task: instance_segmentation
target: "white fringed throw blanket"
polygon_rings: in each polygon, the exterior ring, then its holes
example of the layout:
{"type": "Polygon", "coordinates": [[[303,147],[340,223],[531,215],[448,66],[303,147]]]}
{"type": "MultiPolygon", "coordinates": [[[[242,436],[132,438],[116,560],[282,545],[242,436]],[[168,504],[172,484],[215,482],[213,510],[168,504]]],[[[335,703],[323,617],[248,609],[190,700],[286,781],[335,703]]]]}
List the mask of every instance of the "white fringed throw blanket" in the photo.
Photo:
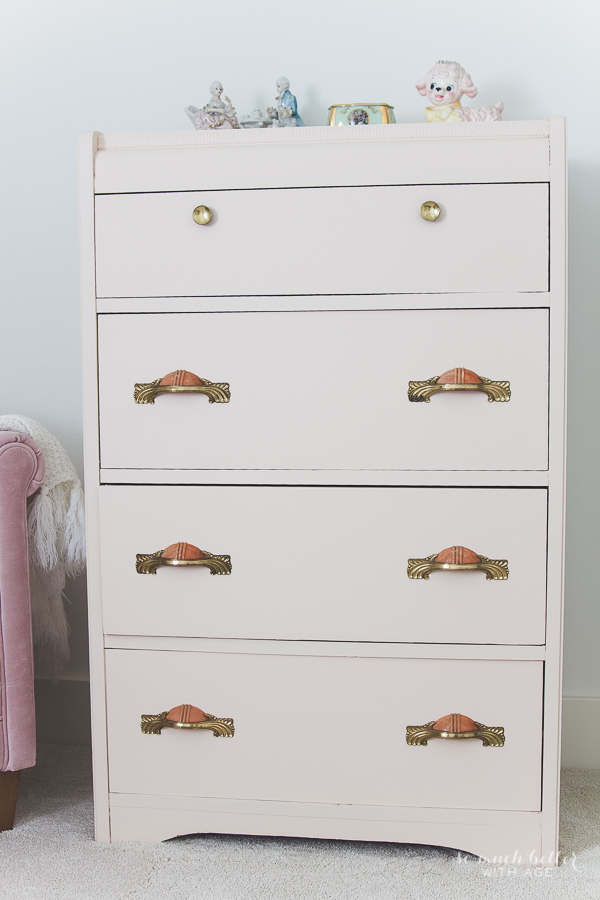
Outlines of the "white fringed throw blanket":
{"type": "Polygon", "coordinates": [[[31,605],[36,677],[54,678],[62,671],[70,657],[68,638],[69,630],[63,600],[63,593],[66,577],[80,574],[85,568],[85,532],[83,491],[77,472],[59,441],[42,425],[27,417],[16,415],[1,415],[0,430],[17,432],[31,436],[43,453],[45,464],[44,486],[30,499],[28,513],[31,605]]]}

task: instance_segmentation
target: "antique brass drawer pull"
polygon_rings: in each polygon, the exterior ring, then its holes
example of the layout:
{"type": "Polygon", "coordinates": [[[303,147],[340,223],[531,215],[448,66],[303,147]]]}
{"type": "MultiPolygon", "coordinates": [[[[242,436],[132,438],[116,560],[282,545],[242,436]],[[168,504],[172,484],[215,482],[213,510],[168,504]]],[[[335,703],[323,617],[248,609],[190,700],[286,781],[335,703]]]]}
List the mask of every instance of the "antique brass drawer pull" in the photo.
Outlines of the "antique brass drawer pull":
{"type": "Polygon", "coordinates": [[[135,383],[134,388],[134,402],[141,404],[154,404],[156,396],[161,393],[195,393],[207,395],[210,403],[227,403],[230,399],[230,389],[228,383],[213,383],[208,380],[185,370],[178,370],[150,383],[135,383]]]}
{"type": "Polygon", "coordinates": [[[196,707],[189,705],[182,705],[156,715],[141,715],[141,729],[144,734],[161,734],[162,729],[168,727],[178,729],[196,729],[211,730],[214,737],[233,737],[235,729],[233,718],[218,718],[196,707]]]}
{"type": "Polygon", "coordinates": [[[489,727],[477,722],[466,716],[459,714],[451,714],[421,726],[407,726],[406,739],[408,745],[415,746],[427,746],[428,739],[437,738],[454,740],[473,739],[480,739],[484,747],[503,747],[505,742],[504,727],[489,727]]]}
{"type": "Polygon", "coordinates": [[[455,368],[425,381],[409,381],[408,398],[411,402],[428,402],[433,394],[446,391],[477,391],[487,394],[489,402],[500,401],[509,401],[511,396],[510,381],[493,381],[464,368],[455,368]]]}
{"type": "Polygon", "coordinates": [[[421,205],[420,214],[423,219],[427,221],[435,221],[440,216],[441,210],[440,206],[434,201],[426,201],[421,205]]]}
{"type": "Polygon", "coordinates": [[[415,559],[408,559],[407,576],[412,579],[421,579],[428,580],[431,572],[438,570],[465,571],[485,571],[487,580],[507,580],[509,574],[508,561],[503,559],[495,560],[488,558],[462,546],[454,546],[425,558],[415,559]]]}
{"type": "Polygon", "coordinates": [[[157,569],[162,566],[187,567],[194,566],[208,568],[212,575],[229,575],[232,570],[231,559],[230,555],[215,555],[184,542],[180,542],[151,554],[136,554],[136,571],[140,574],[156,574],[157,569]]]}
{"type": "Polygon", "coordinates": [[[205,225],[209,224],[213,216],[213,211],[208,207],[204,205],[199,205],[194,209],[192,214],[194,222],[200,225],[205,225]]]}

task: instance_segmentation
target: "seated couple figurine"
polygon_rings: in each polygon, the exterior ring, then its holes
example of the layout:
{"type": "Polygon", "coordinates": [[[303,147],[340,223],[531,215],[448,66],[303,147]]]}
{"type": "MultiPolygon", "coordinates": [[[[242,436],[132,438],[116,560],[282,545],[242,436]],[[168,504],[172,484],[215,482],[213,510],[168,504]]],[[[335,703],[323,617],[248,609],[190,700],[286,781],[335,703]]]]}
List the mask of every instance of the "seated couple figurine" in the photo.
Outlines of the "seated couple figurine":
{"type": "MultiPolygon", "coordinates": [[[[211,98],[203,108],[199,109],[193,106],[188,106],[185,111],[197,130],[205,130],[212,129],[216,130],[240,128],[240,122],[229,98],[223,95],[223,86],[219,81],[215,81],[210,85],[211,98]]],[[[257,109],[252,116],[243,117],[241,124],[245,126],[268,127],[303,126],[304,122],[298,113],[296,97],[289,91],[290,83],[286,77],[279,77],[276,82],[276,106],[268,108],[265,116],[257,109]]]]}

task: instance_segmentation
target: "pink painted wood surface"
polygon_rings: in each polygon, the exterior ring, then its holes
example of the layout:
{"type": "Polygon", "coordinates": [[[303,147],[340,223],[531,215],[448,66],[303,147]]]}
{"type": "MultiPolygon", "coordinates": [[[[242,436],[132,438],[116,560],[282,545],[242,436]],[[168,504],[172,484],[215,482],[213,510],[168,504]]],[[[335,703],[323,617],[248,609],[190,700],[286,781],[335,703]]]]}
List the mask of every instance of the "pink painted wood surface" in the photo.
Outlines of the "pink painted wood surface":
{"type": "Polygon", "coordinates": [[[95,190],[105,193],[163,191],[187,191],[197,189],[281,188],[341,185],[449,184],[464,182],[465,176],[477,183],[547,182],[550,174],[549,145],[550,122],[513,121],[503,123],[454,125],[450,140],[447,126],[428,123],[369,126],[369,130],[314,127],[301,129],[261,129],[224,133],[169,132],[138,134],[99,135],[99,152],[95,159],[95,190]]]}
{"type": "Polygon", "coordinates": [[[541,814],[536,815],[537,821],[522,822],[532,814],[520,813],[518,822],[506,821],[506,815],[496,811],[494,821],[481,821],[484,815],[480,811],[457,810],[470,818],[462,821],[455,821],[456,811],[429,807],[426,811],[410,809],[392,810],[385,808],[353,806],[353,818],[344,818],[341,805],[251,802],[239,803],[232,810],[223,802],[205,801],[188,798],[178,803],[178,798],[171,798],[169,805],[158,805],[156,797],[130,797],[113,793],[111,797],[111,832],[113,842],[134,841],[157,842],[185,834],[209,833],[275,835],[343,840],[381,841],[432,845],[451,848],[491,859],[495,858],[510,861],[521,859],[525,865],[541,857],[542,847],[541,814]]]}
{"type": "Polygon", "coordinates": [[[133,487],[106,486],[101,491],[104,631],[115,634],[177,635],[266,639],[543,644],[545,629],[546,557],[546,490],[386,488],[133,487]],[[407,578],[407,559],[425,557],[458,539],[492,558],[508,558],[510,573],[508,581],[487,581],[482,572],[433,572],[427,582],[407,578]],[[134,563],[137,553],[150,553],[170,543],[174,534],[185,535],[210,552],[231,555],[232,575],[218,578],[202,568],[160,568],[154,577],[137,574],[134,563]]]}
{"type": "Polygon", "coordinates": [[[112,791],[139,794],[376,805],[537,811],[540,807],[541,769],[542,662],[527,661],[419,660],[245,655],[107,650],[108,725],[112,791]],[[200,685],[203,705],[213,712],[223,711],[235,721],[235,736],[228,742],[204,732],[164,730],[160,737],[141,734],[141,713],[159,713],[200,685]],[[477,721],[505,727],[505,747],[485,748],[480,741],[430,741],[426,748],[406,744],[406,727],[430,721],[436,711],[454,707],[469,711],[477,721]]]}
{"type": "MultiPolygon", "coordinates": [[[[488,478],[502,487],[513,483],[535,484],[542,475],[550,482],[550,510],[549,545],[552,552],[549,574],[549,601],[548,618],[549,640],[545,684],[546,698],[544,757],[544,812],[539,814],[543,827],[542,846],[549,849],[556,844],[557,822],[556,800],[558,780],[557,725],[560,721],[560,646],[561,642],[560,613],[562,602],[562,505],[564,402],[564,239],[564,124],[561,119],[550,122],[553,138],[552,167],[548,166],[548,123],[542,123],[545,127],[536,138],[531,129],[535,123],[499,123],[504,129],[502,140],[477,134],[474,139],[462,135],[452,142],[429,131],[432,141],[415,132],[409,136],[406,130],[393,135],[391,129],[385,132],[385,151],[379,155],[382,163],[374,178],[384,180],[387,172],[398,170],[399,159],[405,180],[424,184],[429,181],[456,182],[459,170],[463,180],[466,172],[473,181],[543,181],[550,175],[553,183],[551,197],[551,256],[552,288],[547,297],[552,324],[551,337],[552,367],[550,371],[551,395],[551,418],[549,438],[551,468],[549,473],[523,471],[513,474],[499,469],[480,475],[476,471],[458,470],[447,472],[427,470],[411,471],[407,476],[419,484],[442,483],[445,475],[449,483],[468,482],[476,485],[488,478]],[[505,130],[526,125],[526,129],[518,138],[505,130]]],[[[261,186],[290,186],[291,180],[299,185],[331,184],[331,172],[345,184],[360,183],[365,167],[373,171],[371,142],[375,132],[370,131],[353,148],[357,153],[348,154],[343,141],[316,142],[314,137],[299,135],[297,141],[287,143],[279,157],[279,151],[275,154],[280,161],[285,158],[286,165],[266,165],[266,157],[275,158],[261,146],[244,147],[207,141],[203,145],[178,147],[174,155],[175,144],[171,141],[170,149],[165,150],[169,142],[158,145],[156,139],[163,140],[164,136],[126,136],[125,144],[113,141],[114,150],[100,152],[95,159],[99,190],[187,190],[195,184],[200,162],[205,175],[201,184],[210,188],[261,186]],[[247,164],[240,167],[237,163],[243,156],[247,164]],[[248,178],[252,178],[254,184],[248,185],[248,178]],[[126,144],[129,149],[117,149],[126,144]],[[352,155],[353,165],[347,165],[352,155]]],[[[508,826],[499,811],[489,813],[492,818],[485,829],[479,823],[461,824],[455,818],[459,810],[438,811],[432,807],[420,811],[428,821],[411,821],[399,827],[386,827],[372,832],[368,821],[361,821],[356,827],[330,822],[324,809],[319,810],[318,817],[308,820],[308,806],[302,813],[301,832],[305,823],[308,836],[363,838],[401,840],[419,840],[456,847],[463,840],[462,849],[494,855],[505,847],[540,841],[540,825],[518,827],[514,821],[508,826]],[[530,836],[522,841],[516,836],[519,831],[530,836]]],[[[201,830],[208,823],[208,831],[229,830],[244,833],[260,833],[267,817],[261,816],[261,822],[251,821],[249,814],[229,815],[224,802],[211,801],[219,812],[200,815],[191,810],[192,797],[180,798],[186,809],[169,810],[165,807],[151,812],[147,808],[134,809],[135,803],[143,801],[143,795],[120,794],[116,798],[131,798],[131,809],[114,808],[113,839],[120,840],[126,832],[130,838],[155,839],[162,829],[164,838],[184,831],[191,825],[190,831],[201,830]]],[[[128,304],[137,311],[156,310],[164,313],[178,304],[181,309],[238,309],[271,309],[284,308],[285,297],[273,298],[230,298],[175,300],[168,297],[139,301],[114,300],[98,302],[99,308],[123,310],[128,304]]],[[[502,306],[518,306],[531,303],[535,298],[530,294],[512,294],[500,292],[467,295],[437,294],[433,297],[406,294],[398,295],[397,306],[434,304],[442,307],[459,304],[465,307],[502,306]]],[[[93,316],[93,242],[89,220],[94,205],[86,193],[84,199],[84,233],[89,239],[89,252],[84,253],[84,282],[88,288],[84,293],[84,312],[86,316],[86,342],[89,350],[85,392],[93,403],[96,367],[93,346],[94,325],[93,316]],[[87,316],[88,307],[92,314],[87,316]]],[[[101,677],[95,680],[93,693],[96,700],[95,728],[98,738],[95,765],[97,785],[98,835],[103,839],[108,838],[108,821],[105,811],[107,802],[105,768],[106,754],[102,745],[104,686],[101,677]]],[[[90,406],[88,418],[88,458],[93,461],[88,489],[88,508],[92,510],[90,527],[93,543],[97,542],[98,531],[94,511],[98,501],[95,425],[98,416],[90,406]]],[[[98,567],[92,558],[89,565],[92,570],[90,596],[94,599],[91,612],[93,628],[94,667],[98,675],[103,666],[102,633],[99,627],[100,593],[97,574],[98,567]]],[[[146,479],[159,480],[166,479],[190,481],[190,470],[180,469],[149,470],[121,468],[119,477],[133,480],[145,475],[146,479]]],[[[290,298],[288,308],[302,308],[303,304],[318,308],[350,308],[358,303],[365,304],[364,298],[290,298]]],[[[273,814],[268,819],[269,833],[298,834],[298,825],[285,820],[286,816],[273,814]]],[[[478,361],[469,356],[453,354],[447,364],[465,363],[487,377],[499,377],[479,366],[478,361]]],[[[86,144],[83,152],[84,164],[83,170],[85,191],[91,187],[91,155],[86,144]]],[[[232,478],[264,479],[264,473],[229,470],[232,478]]],[[[175,358],[169,366],[149,373],[148,381],[187,362],[175,358]]],[[[322,472],[299,472],[298,479],[312,475],[316,483],[323,479],[322,472]]],[[[348,476],[343,471],[332,471],[332,478],[344,485],[348,476]]],[[[385,469],[365,474],[365,482],[369,477],[386,478],[385,469]]],[[[270,476],[274,483],[289,475],[283,471],[279,473],[272,470],[270,476]]],[[[122,640],[130,643],[145,641],[143,636],[136,638],[123,635],[122,640]]],[[[440,543],[436,547],[448,546],[458,540],[454,535],[440,543]]],[[[409,816],[414,807],[395,812],[395,816],[409,816]]],[[[388,295],[380,300],[380,307],[392,305],[388,295]]],[[[147,636],[148,643],[164,640],[156,636],[147,636]]],[[[429,377],[441,369],[436,367],[422,377],[429,377]]],[[[512,651],[509,644],[501,648],[504,653],[512,651]]],[[[469,544],[484,553],[477,543],[469,544]]],[[[456,708],[452,701],[446,708],[456,708]]],[[[522,816],[539,815],[521,812],[522,816]]],[[[207,544],[213,551],[219,549],[207,544]]],[[[311,129],[325,132],[327,129],[311,129]]],[[[343,808],[334,804],[336,810],[343,808]]],[[[352,475],[360,474],[356,469],[352,475]]]]}
{"type": "MultiPolygon", "coordinates": [[[[101,463],[103,468],[221,470],[255,469],[492,470],[546,469],[548,449],[548,310],[435,310],[362,312],[134,315],[99,316],[101,463]],[[487,378],[511,381],[511,401],[490,403],[483,392],[438,393],[427,403],[410,403],[407,398],[408,382],[439,376],[458,357],[487,378]],[[133,403],[133,384],[150,381],[179,364],[231,385],[231,402],[211,405],[203,395],[162,395],[153,406],[133,403]]],[[[199,472],[188,480],[203,480],[199,472]]]]}
{"type": "Polygon", "coordinates": [[[548,184],[491,185],[401,185],[302,189],[102,195],[96,197],[96,253],[97,293],[99,297],[307,294],[405,293],[409,292],[548,291],[548,184]],[[433,199],[443,208],[439,220],[427,223],[419,216],[422,202],[433,199]],[[210,225],[201,228],[192,220],[192,209],[202,204],[214,210],[210,225]],[[300,249],[309,266],[294,264],[295,253],[300,249]],[[442,251],[436,264],[436,246],[442,251]],[[267,264],[257,266],[257,261],[269,259],[267,264]]]}

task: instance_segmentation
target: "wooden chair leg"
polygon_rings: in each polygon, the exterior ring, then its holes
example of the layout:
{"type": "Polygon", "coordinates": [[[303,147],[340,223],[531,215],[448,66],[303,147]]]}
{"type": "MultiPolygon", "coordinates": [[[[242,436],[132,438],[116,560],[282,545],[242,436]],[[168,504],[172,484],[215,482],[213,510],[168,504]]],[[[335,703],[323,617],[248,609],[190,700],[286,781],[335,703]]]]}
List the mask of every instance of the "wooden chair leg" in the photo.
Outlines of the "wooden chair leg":
{"type": "Polygon", "coordinates": [[[5,772],[0,772],[0,832],[10,830],[12,830],[13,826],[18,794],[21,772],[19,771],[7,771],[5,772]]]}

